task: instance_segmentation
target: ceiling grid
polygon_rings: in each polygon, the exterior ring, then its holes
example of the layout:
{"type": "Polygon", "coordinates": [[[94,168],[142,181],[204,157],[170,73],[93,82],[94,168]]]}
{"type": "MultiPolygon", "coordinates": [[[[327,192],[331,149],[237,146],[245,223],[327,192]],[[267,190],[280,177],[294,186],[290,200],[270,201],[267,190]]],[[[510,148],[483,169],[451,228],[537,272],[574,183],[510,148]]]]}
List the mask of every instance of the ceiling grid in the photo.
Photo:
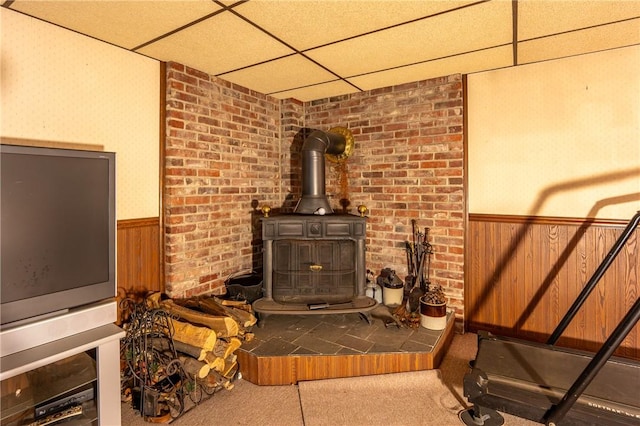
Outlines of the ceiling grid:
{"type": "Polygon", "coordinates": [[[174,61],[279,99],[292,98],[307,101],[453,74],[467,74],[640,44],[640,0],[484,0],[480,1],[434,0],[251,0],[247,1],[175,0],[154,1],[146,0],[90,0],[80,1],[58,0],[11,0],[1,2],[4,7],[161,61],[174,61]]]}

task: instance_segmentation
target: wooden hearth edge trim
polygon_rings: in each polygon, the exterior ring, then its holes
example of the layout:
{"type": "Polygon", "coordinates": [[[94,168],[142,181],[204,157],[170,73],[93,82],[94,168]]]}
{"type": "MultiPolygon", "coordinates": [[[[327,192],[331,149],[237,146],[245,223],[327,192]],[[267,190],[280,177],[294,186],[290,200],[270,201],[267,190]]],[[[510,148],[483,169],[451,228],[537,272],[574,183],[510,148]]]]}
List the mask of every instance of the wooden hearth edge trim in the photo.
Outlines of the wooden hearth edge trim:
{"type": "Polygon", "coordinates": [[[289,385],[296,384],[300,381],[359,376],[437,369],[450,345],[454,335],[455,321],[454,315],[451,315],[441,336],[431,352],[417,353],[384,353],[349,355],[299,355],[277,356],[257,356],[240,348],[237,353],[243,379],[257,385],[289,385]]]}

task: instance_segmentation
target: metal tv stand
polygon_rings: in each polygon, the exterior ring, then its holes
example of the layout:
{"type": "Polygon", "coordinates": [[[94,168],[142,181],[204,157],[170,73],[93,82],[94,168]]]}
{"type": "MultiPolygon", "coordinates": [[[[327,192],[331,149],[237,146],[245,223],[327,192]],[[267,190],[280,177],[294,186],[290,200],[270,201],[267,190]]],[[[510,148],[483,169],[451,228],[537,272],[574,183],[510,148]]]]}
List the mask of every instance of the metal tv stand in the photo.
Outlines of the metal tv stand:
{"type": "Polygon", "coordinates": [[[107,324],[21,351],[4,356],[0,360],[0,380],[3,381],[18,375],[92,349],[96,349],[97,392],[98,424],[106,426],[121,425],[120,381],[119,366],[120,338],[124,337],[125,332],[114,324],[107,324]]]}

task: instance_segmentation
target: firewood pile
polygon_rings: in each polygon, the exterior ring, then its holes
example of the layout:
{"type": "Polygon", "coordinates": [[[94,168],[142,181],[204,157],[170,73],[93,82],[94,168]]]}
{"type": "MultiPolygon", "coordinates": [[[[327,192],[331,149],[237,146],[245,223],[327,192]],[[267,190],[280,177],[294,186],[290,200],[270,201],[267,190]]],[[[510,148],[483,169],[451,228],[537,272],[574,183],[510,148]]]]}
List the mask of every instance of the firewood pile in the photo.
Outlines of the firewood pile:
{"type": "Polygon", "coordinates": [[[170,299],[159,293],[153,293],[143,298],[123,297],[119,304],[121,325],[126,331],[126,336],[121,342],[121,391],[122,401],[131,402],[133,408],[147,421],[155,423],[169,423],[221,389],[231,390],[239,372],[236,351],[243,343],[253,338],[252,328],[257,321],[251,310],[251,305],[244,301],[223,300],[214,296],[202,296],[185,299],[170,299]]]}

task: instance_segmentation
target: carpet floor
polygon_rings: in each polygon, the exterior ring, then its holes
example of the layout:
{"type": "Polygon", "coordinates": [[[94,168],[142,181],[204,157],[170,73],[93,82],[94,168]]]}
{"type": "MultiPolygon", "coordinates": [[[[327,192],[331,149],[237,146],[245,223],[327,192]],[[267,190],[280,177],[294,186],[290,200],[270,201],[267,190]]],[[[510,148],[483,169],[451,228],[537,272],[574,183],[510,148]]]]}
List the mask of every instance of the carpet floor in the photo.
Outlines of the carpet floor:
{"type": "MultiPolygon", "coordinates": [[[[288,426],[358,426],[451,425],[462,425],[457,413],[468,407],[462,391],[463,376],[468,370],[468,362],[475,357],[477,346],[477,335],[470,333],[456,335],[439,368],[435,370],[300,382],[298,385],[280,386],[259,386],[239,379],[231,390],[221,390],[171,423],[178,425],[192,426],[235,425],[288,426]]],[[[129,404],[122,404],[122,425],[129,426],[148,425],[129,404]]],[[[506,426],[529,426],[537,423],[504,414],[506,426]]]]}

